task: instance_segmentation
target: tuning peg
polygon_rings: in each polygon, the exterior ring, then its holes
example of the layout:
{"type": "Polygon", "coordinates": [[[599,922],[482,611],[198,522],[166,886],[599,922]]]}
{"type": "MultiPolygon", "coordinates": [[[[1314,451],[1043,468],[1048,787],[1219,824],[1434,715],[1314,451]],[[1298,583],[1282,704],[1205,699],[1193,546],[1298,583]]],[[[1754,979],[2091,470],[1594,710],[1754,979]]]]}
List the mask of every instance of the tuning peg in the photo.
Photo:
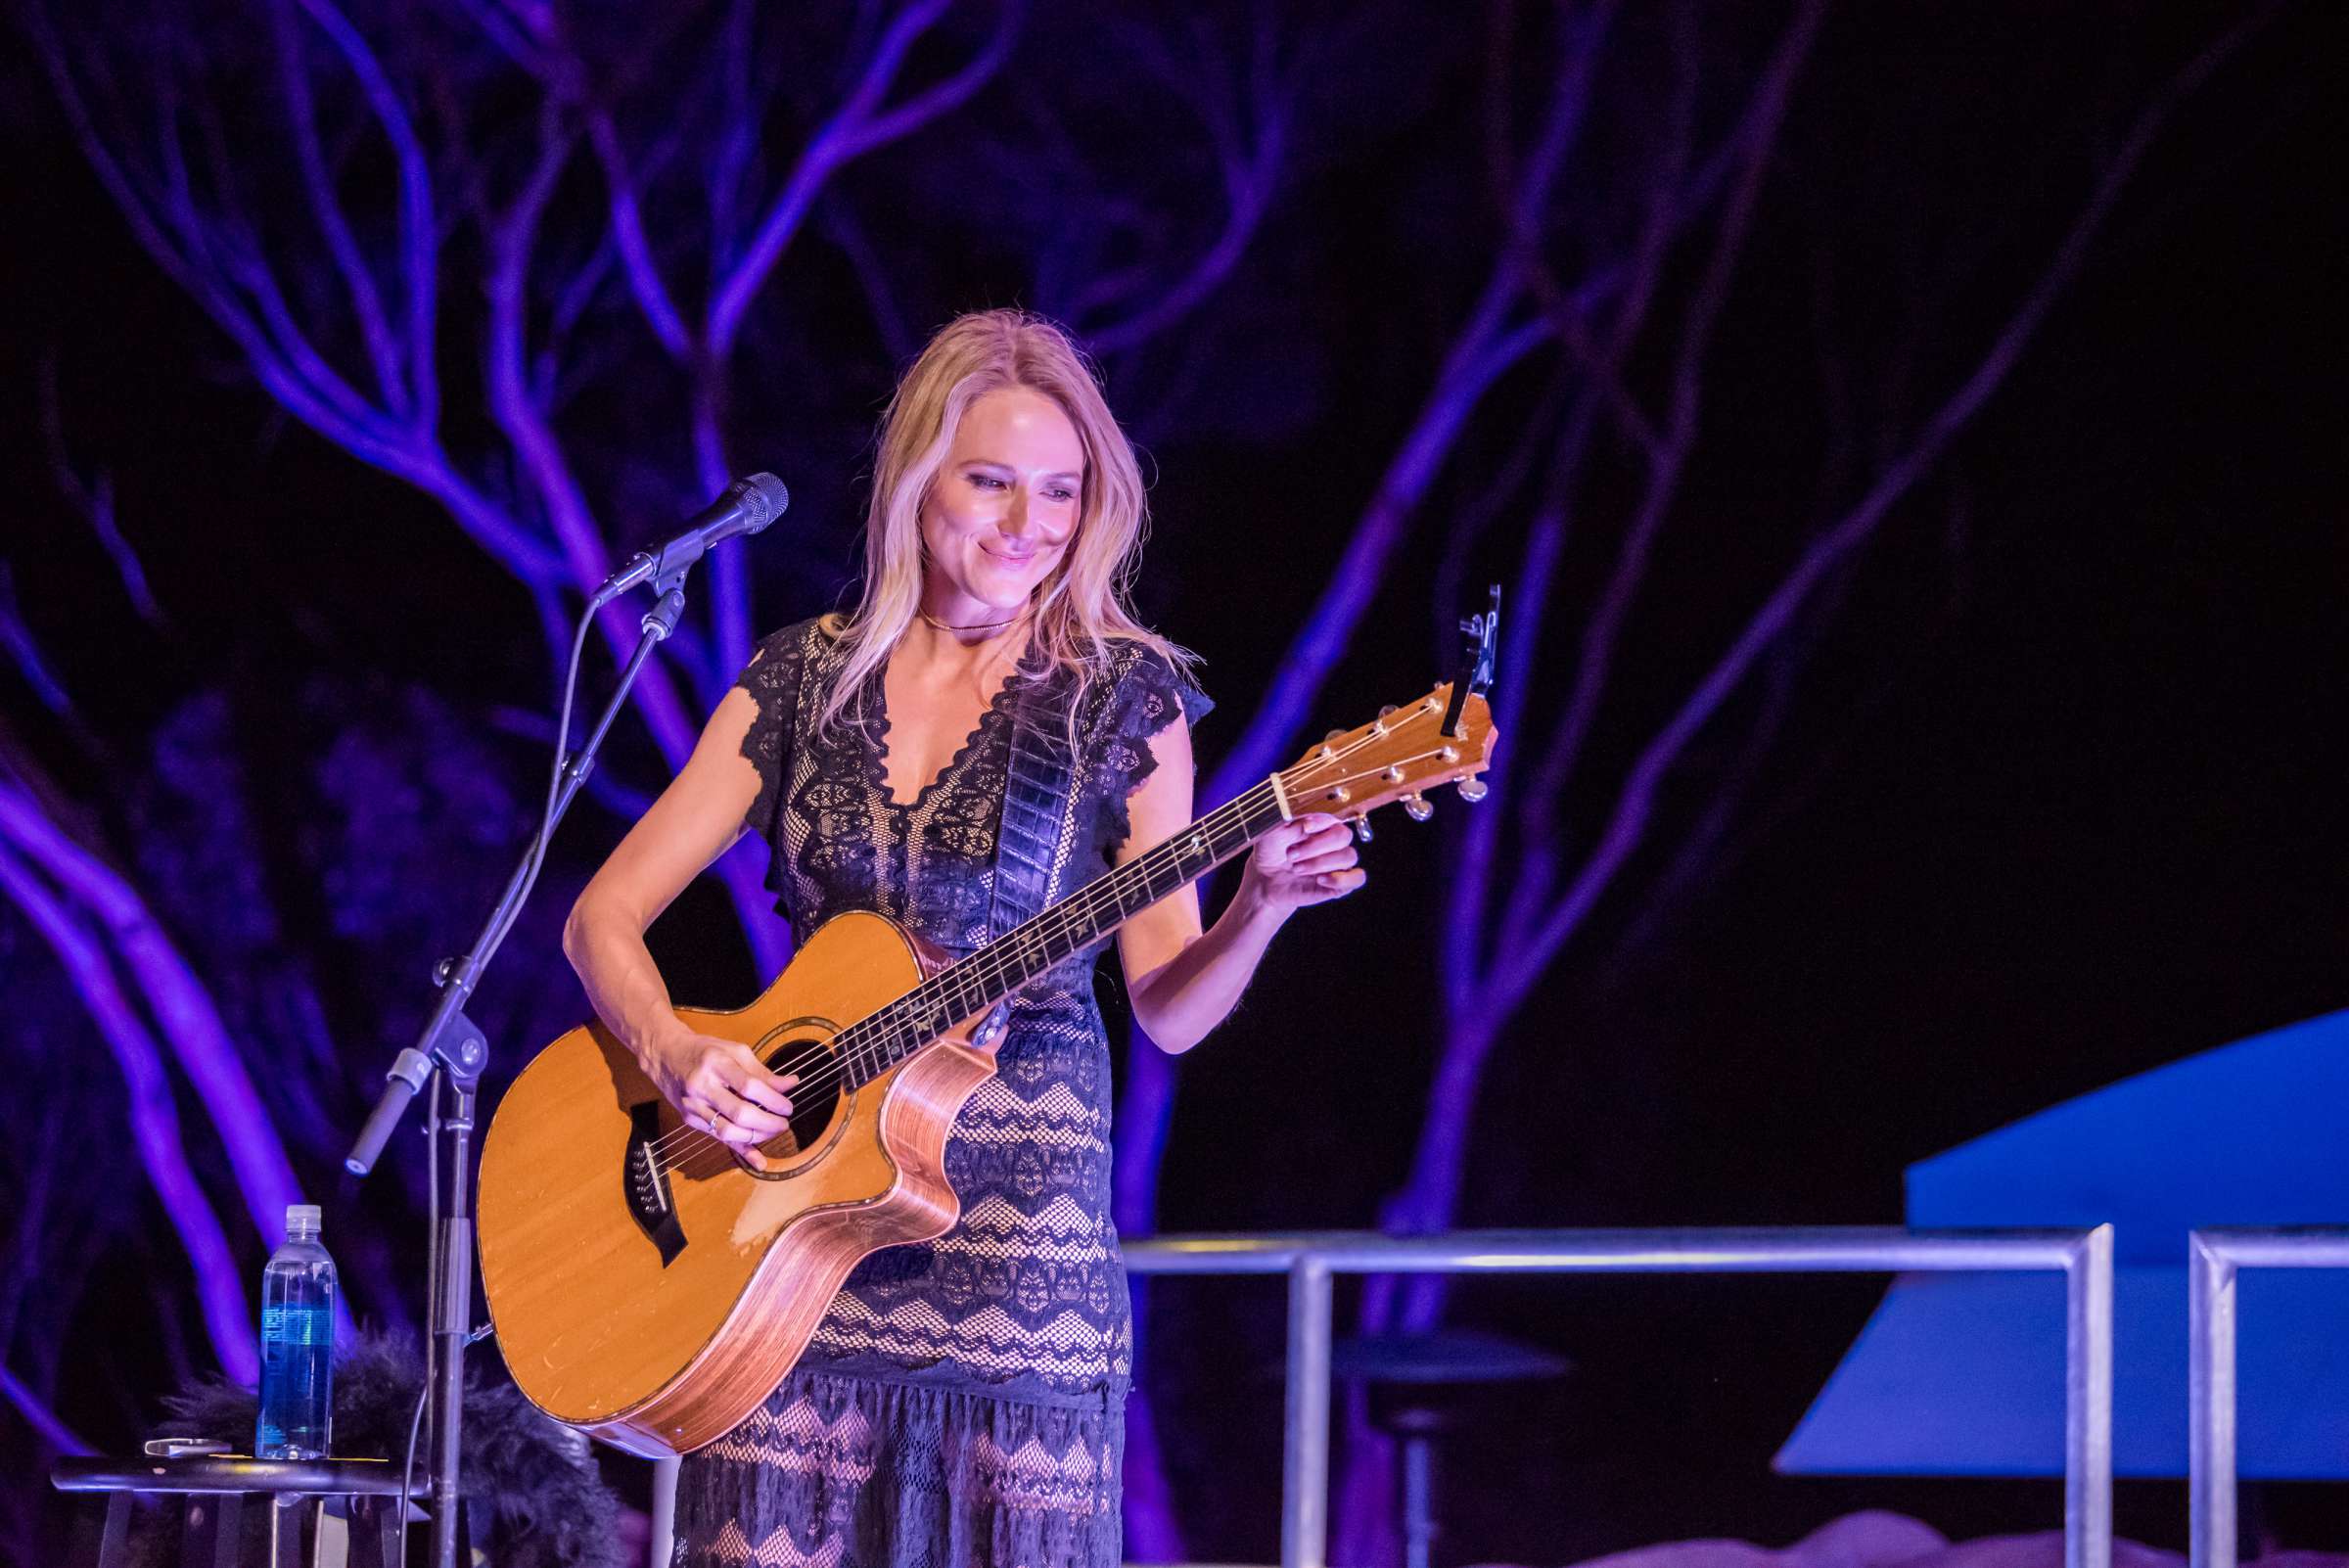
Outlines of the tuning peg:
{"type": "Polygon", "coordinates": [[[1382,706],[1379,710],[1378,716],[1382,718],[1389,716],[1397,711],[1397,706],[1392,704],[1382,706]]]}
{"type": "Polygon", "coordinates": [[[1334,728],[1325,733],[1323,740],[1325,745],[1333,743],[1344,736],[1346,731],[1334,728]]]}
{"type": "Polygon", "coordinates": [[[1354,819],[1352,826],[1357,844],[1367,844],[1372,841],[1373,833],[1367,816],[1359,816],[1354,819]]]}
{"type": "Polygon", "coordinates": [[[1459,781],[1456,788],[1460,800],[1473,804],[1484,800],[1489,792],[1489,787],[1481,777],[1471,776],[1459,781]]]}
{"type": "Polygon", "coordinates": [[[1424,822],[1433,815],[1433,807],[1422,795],[1415,793],[1403,797],[1402,803],[1407,815],[1414,821],[1424,822]]]}

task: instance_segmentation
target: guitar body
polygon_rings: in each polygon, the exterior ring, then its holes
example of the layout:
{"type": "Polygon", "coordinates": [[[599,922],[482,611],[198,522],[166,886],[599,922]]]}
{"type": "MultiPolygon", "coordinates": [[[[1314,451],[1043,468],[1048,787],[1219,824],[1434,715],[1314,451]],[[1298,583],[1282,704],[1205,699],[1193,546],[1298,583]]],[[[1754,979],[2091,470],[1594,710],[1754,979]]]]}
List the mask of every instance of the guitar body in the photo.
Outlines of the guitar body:
{"type": "Polygon", "coordinates": [[[781,1071],[798,1071],[792,1130],[763,1147],[771,1169],[755,1175],[713,1140],[687,1129],[625,1048],[599,1024],[574,1030],[538,1053],[505,1094],[483,1141],[478,1204],[481,1275],[502,1352],[518,1387],[543,1412],[622,1449],[660,1458],[715,1441],[753,1411],[795,1363],[853,1265],[878,1248],[939,1236],[956,1221],[959,1204],[944,1174],[944,1149],[955,1114],[995,1066],[975,1017],[858,1087],[848,1087],[828,1044],[841,1030],[891,1003],[944,965],[944,955],[883,915],[843,913],[820,928],[764,994],[740,1012],[679,1011],[702,1034],[742,1041],[781,1071]]]}

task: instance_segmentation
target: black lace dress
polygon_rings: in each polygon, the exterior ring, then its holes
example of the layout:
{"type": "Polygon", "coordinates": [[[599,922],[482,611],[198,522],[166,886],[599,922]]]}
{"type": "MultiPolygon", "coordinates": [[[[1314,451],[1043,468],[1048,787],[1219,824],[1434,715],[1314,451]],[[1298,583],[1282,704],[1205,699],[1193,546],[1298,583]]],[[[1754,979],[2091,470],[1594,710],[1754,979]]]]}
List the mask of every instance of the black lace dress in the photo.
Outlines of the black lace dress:
{"type": "MultiPolygon", "coordinates": [[[[1013,1002],[995,1076],[966,1102],[946,1145],[946,1171],[963,1203],[960,1222],[939,1240],[877,1252],[851,1275],[796,1369],[748,1421],[684,1461],[678,1496],[678,1565],[758,1563],[768,1568],[1114,1568],[1119,1559],[1123,1406],[1130,1373],[1129,1305],[1110,1214],[1110,1062],[1087,956],[1045,974],[1013,1002]]],[[[762,780],[749,822],[771,846],[770,885],[799,941],[841,909],[877,909],[955,953],[987,939],[996,843],[1019,679],[999,694],[946,768],[909,803],[891,800],[885,780],[886,712],[878,673],[828,734],[814,720],[846,653],[811,621],[769,636],[741,680],[760,706],[743,749],[762,780]]],[[[1127,800],[1155,764],[1147,742],[1184,710],[1197,718],[1210,705],[1153,650],[1128,643],[1079,705],[1078,807],[1068,818],[1062,894],[1099,874],[1128,833],[1127,800]]]]}

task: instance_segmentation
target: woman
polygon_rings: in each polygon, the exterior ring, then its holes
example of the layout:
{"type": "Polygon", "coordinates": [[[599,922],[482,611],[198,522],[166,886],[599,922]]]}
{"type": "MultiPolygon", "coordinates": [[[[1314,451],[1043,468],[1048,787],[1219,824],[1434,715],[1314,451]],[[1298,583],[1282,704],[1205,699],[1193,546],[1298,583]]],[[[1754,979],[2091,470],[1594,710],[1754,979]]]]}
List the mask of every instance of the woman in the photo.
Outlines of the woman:
{"type": "MultiPolygon", "coordinates": [[[[767,838],[771,883],[798,939],[843,908],[878,909],[955,953],[987,941],[1015,714],[1049,708],[1073,779],[1058,853],[1066,892],[1186,826],[1193,812],[1190,720],[1209,707],[1182,674],[1184,654],[1132,621],[1121,594],[1144,530],[1145,501],[1134,456],[1073,346],[1053,325],[1010,310],[960,317],[934,338],[899,386],[885,418],[867,524],[864,591],[853,612],[790,626],[765,640],[681,771],[582,892],[565,941],[596,1010],[684,1117],[759,1168],[759,1146],[783,1130],[793,1086],[741,1045],[696,1035],[677,1019],[641,936],[668,900],[745,830],[767,838]]],[[[1109,1059],[1087,956],[1076,957],[1013,999],[997,1067],[957,1117],[946,1159],[962,1218],[939,1240],[879,1251],[852,1274],[795,1370],[751,1419],[686,1461],[679,1488],[677,1562],[1109,1568],[1118,1563],[1123,1404],[1131,1365],[1127,1292],[1109,1216],[1109,1059]]],[[[1347,894],[1363,881],[1345,826],[1313,814],[1278,826],[1257,843],[1230,907],[1204,933],[1194,891],[1170,896],[1124,925],[1117,945],[1136,1019],[1164,1049],[1187,1050],[1230,1012],[1274,933],[1295,909],[1347,894]]]]}

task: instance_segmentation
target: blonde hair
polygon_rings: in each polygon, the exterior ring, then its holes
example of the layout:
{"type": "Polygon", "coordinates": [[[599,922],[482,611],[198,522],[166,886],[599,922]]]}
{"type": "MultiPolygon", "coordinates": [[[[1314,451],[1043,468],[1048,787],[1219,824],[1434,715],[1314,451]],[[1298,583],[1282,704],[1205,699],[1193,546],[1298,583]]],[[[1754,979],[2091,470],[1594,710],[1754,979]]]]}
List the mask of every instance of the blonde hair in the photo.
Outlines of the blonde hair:
{"type": "Polygon", "coordinates": [[[849,645],[849,654],[819,710],[818,723],[828,725],[854,700],[865,679],[885,665],[920,611],[923,570],[920,513],[966,412],[982,395],[1003,388],[1027,388],[1054,401],[1076,429],[1085,455],[1077,526],[1065,555],[1032,598],[1033,635],[1043,663],[1024,672],[1038,675],[1056,667],[1075,675],[1069,737],[1074,743],[1078,710],[1091,682],[1107,677],[1116,641],[1138,642],[1186,671],[1194,657],[1137,623],[1125,600],[1148,524],[1146,493],[1132,446],[1109,410],[1088,362],[1062,329],[1046,319],[1011,308],[962,314],[938,332],[901,379],[883,418],[866,523],[863,590],[852,612],[824,617],[822,630],[849,645]]]}

